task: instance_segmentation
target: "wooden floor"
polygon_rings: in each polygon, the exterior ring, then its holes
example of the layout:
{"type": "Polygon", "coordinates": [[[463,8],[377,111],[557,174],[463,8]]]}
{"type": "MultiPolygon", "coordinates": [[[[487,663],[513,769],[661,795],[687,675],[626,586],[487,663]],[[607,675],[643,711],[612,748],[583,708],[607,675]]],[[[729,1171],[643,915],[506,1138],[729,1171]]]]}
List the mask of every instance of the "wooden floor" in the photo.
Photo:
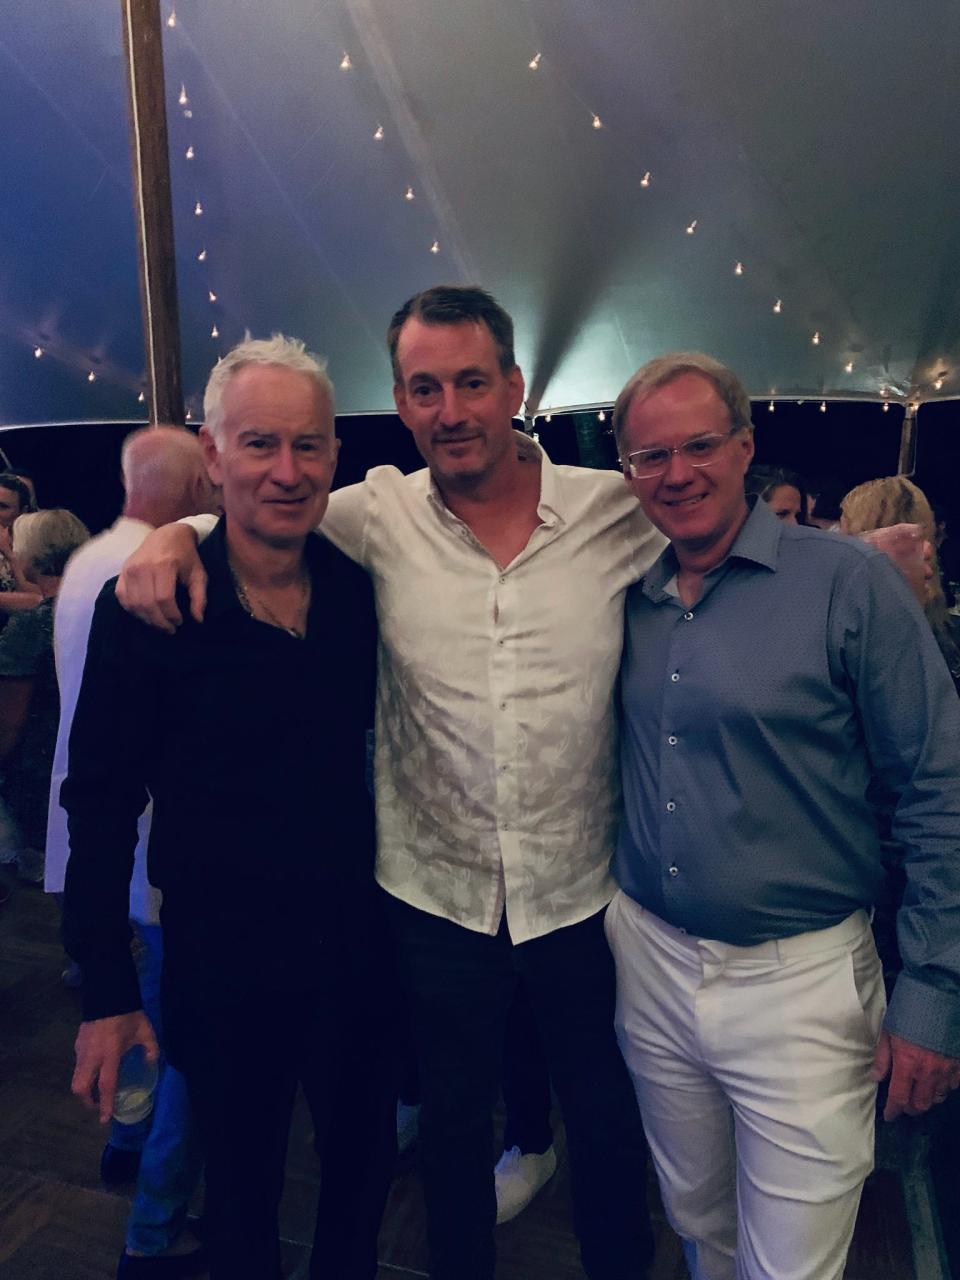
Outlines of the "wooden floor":
{"type": "MultiPolygon", "coordinates": [[[[36,889],[20,888],[0,913],[0,1274],[4,1280],[111,1280],[122,1244],[129,1197],[103,1189],[96,1173],[103,1137],[98,1125],[69,1095],[68,1085],[79,1006],[77,996],[58,981],[64,960],[58,944],[55,904],[36,889]]],[[[581,1280],[583,1275],[570,1225],[569,1191],[561,1129],[558,1125],[559,1174],[519,1219],[498,1229],[498,1280],[581,1280]]],[[[877,1173],[867,1186],[845,1280],[914,1280],[902,1196],[894,1175],[877,1173]]],[[[307,1277],[307,1257],[317,1173],[305,1113],[300,1107],[292,1130],[282,1220],[287,1279],[307,1277]]],[[[379,1280],[406,1280],[427,1275],[422,1205],[416,1171],[397,1176],[381,1235],[379,1280]]],[[[682,1280],[687,1275],[676,1238],[663,1220],[655,1195],[658,1248],[651,1280],[682,1280]]]]}

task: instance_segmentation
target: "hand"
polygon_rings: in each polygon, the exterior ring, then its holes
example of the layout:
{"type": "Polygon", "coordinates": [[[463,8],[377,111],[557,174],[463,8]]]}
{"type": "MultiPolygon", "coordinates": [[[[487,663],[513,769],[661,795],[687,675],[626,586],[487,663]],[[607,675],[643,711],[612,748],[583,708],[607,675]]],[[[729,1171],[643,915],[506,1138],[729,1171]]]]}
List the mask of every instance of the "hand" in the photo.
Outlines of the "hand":
{"type": "Polygon", "coordinates": [[[197,622],[202,622],[206,603],[206,574],[199,559],[195,532],[188,525],[172,524],[154,530],[124,564],[116,589],[117,599],[124,608],[141,621],[172,635],[183,620],[176,602],[176,589],[178,582],[187,587],[191,614],[197,622]]]}
{"type": "Polygon", "coordinates": [[[871,1075],[878,1082],[890,1075],[890,1084],[883,1118],[889,1122],[902,1114],[918,1116],[945,1100],[949,1092],[960,1087],[960,1059],[948,1057],[910,1042],[882,1029],[876,1050],[871,1075]]]}
{"type": "Polygon", "coordinates": [[[88,1109],[98,1109],[100,1123],[105,1124],[111,1119],[120,1060],[128,1050],[138,1044],[143,1045],[147,1061],[155,1062],[160,1052],[151,1024],[142,1010],[81,1023],[75,1045],[76,1063],[70,1090],[88,1109]]]}

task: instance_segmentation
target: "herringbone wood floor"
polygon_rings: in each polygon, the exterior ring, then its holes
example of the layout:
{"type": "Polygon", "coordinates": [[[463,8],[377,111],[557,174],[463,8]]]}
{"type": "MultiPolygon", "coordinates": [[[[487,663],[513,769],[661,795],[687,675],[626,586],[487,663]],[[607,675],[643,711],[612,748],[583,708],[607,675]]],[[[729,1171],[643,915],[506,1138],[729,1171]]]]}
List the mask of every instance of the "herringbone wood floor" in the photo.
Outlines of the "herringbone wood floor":
{"type": "MultiPolygon", "coordinates": [[[[58,943],[56,905],[36,889],[21,888],[0,912],[0,1273],[4,1280],[110,1280],[122,1243],[129,1197],[105,1190],[98,1181],[97,1164],[103,1137],[96,1122],[69,1096],[68,1084],[78,1012],[78,998],[58,982],[64,960],[58,943]]],[[[562,1133],[558,1124],[561,1163],[558,1174],[522,1217],[498,1230],[498,1280],[583,1280],[572,1230],[562,1133]]],[[[891,1174],[876,1174],[868,1184],[845,1280],[913,1280],[909,1243],[898,1184],[891,1174]]],[[[288,1280],[305,1278],[317,1172],[305,1110],[299,1108],[291,1135],[282,1222],[288,1280]]],[[[415,1169],[397,1176],[381,1235],[379,1280],[406,1280],[427,1275],[421,1196],[415,1169]]],[[[686,1273],[676,1238],[658,1213],[658,1252],[652,1280],[683,1280],[686,1273]]]]}

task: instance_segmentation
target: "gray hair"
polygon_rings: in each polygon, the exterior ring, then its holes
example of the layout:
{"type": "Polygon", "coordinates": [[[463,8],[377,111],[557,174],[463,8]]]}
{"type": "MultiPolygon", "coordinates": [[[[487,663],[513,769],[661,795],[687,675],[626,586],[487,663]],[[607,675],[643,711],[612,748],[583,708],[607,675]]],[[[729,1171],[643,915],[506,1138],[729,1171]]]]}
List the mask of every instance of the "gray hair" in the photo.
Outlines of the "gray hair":
{"type": "Polygon", "coordinates": [[[254,339],[247,333],[243,341],[231,349],[214,367],[209,377],[204,394],[204,426],[220,450],[224,444],[222,399],[227,383],[242,367],[252,364],[279,366],[307,375],[328,398],[332,406],[334,402],[334,387],[326,371],[326,362],[323,357],[308,352],[302,341],[275,332],[270,339],[254,339]]]}
{"type": "Polygon", "coordinates": [[[13,550],[20,560],[25,574],[29,577],[39,575],[55,577],[61,576],[72,553],[91,537],[88,528],[71,512],[61,507],[23,514],[13,524],[13,550]]]}
{"type": "Polygon", "coordinates": [[[623,425],[628,411],[634,400],[643,398],[685,373],[696,373],[710,382],[729,411],[732,431],[752,427],[750,398],[745,388],[734,373],[714,358],[700,352],[674,352],[655,358],[644,365],[630,378],[620,393],[614,406],[612,419],[613,431],[619,447],[623,425]]]}

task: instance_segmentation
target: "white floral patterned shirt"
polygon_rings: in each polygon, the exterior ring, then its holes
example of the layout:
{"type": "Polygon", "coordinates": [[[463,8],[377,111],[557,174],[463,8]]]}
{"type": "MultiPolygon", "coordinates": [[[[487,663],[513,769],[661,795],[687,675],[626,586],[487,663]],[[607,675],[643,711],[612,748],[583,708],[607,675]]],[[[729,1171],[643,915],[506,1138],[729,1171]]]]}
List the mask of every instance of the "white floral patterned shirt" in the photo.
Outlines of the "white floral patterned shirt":
{"type": "Polygon", "coordinates": [[[657,557],[666,543],[647,521],[618,473],[552,464],[533,442],[518,433],[518,448],[541,454],[540,523],[523,552],[503,570],[443,501],[426,469],[407,476],[389,465],[372,469],[363,482],[334,492],[321,532],[369,571],[374,581],[381,634],[375,767],[378,826],[377,879],[388,892],[413,906],[479,932],[495,934],[505,905],[512,940],[517,944],[585,919],[605,906],[615,889],[607,867],[616,836],[620,805],[614,691],[622,643],[624,592],[657,557]]]}

